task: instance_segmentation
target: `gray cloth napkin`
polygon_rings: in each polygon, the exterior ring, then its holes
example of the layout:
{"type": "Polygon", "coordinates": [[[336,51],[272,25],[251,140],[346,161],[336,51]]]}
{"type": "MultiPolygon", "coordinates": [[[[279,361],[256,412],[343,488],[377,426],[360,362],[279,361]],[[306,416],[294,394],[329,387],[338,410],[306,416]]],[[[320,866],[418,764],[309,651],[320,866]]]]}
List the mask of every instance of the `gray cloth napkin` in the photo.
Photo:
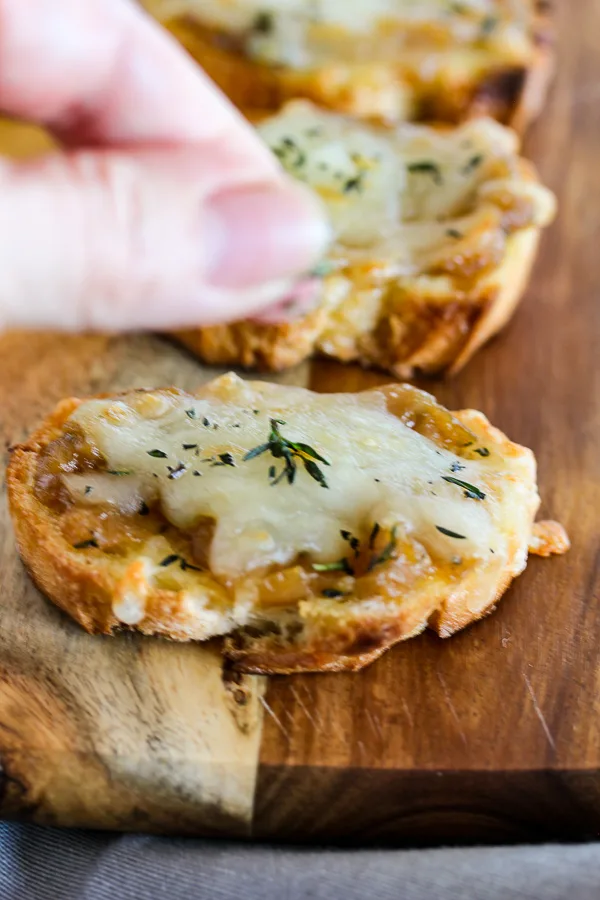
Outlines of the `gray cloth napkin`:
{"type": "Polygon", "coordinates": [[[242,900],[372,900],[546,900],[598,900],[600,896],[600,844],[420,850],[353,850],[292,848],[80,832],[59,832],[48,829],[0,823],[0,900],[159,900],[242,900]]]}

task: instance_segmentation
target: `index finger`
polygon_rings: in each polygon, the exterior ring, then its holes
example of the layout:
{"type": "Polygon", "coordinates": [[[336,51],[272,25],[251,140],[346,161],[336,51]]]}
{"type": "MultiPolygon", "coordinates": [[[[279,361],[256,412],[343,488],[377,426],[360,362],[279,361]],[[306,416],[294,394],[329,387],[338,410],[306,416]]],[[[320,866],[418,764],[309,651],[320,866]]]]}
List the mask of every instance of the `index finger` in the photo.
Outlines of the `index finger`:
{"type": "Polygon", "coordinates": [[[272,176],[277,165],[242,117],[167,33],[130,0],[0,0],[0,109],[6,113],[42,124],[70,143],[101,144],[155,144],[236,141],[238,149],[248,154],[248,161],[272,176]]]}

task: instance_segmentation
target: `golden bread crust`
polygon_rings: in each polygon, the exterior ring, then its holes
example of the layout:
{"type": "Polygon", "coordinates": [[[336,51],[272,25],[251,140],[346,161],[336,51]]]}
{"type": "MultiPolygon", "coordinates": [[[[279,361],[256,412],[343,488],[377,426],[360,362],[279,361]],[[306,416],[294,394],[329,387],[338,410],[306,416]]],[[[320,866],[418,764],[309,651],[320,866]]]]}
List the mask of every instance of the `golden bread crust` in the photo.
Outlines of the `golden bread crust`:
{"type": "MultiPolygon", "coordinates": [[[[62,402],[27,442],[14,448],[7,476],[9,502],[19,551],[36,584],[61,608],[90,633],[110,634],[119,628],[132,627],[146,634],[160,634],[175,640],[203,639],[202,628],[189,616],[185,593],[160,588],[145,579],[139,552],[118,553],[76,548],[68,541],[61,527],[60,516],[39,499],[35,490],[39,461],[46,447],[62,435],[65,421],[82,401],[73,399],[62,402]],[[143,596],[144,614],[134,621],[114,614],[127,596],[143,596]]],[[[362,616],[321,613],[318,597],[306,602],[303,617],[314,625],[298,644],[273,632],[254,633],[249,629],[237,630],[235,623],[221,630],[233,632],[225,641],[224,653],[240,671],[259,673],[287,673],[305,671],[355,671],[368,664],[396,642],[412,637],[430,626],[444,638],[490,612],[511,581],[520,564],[514,565],[527,549],[517,533],[510,539],[508,557],[503,567],[482,573],[473,569],[457,582],[436,576],[426,588],[412,593],[380,612],[366,611],[362,616]]],[[[512,443],[480,414],[468,410],[454,416],[493,451],[507,458],[525,459],[523,480],[525,516],[532,524],[539,501],[535,485],[535,468],[530,452],[512,443]]],[[[530,550],[547,556],[550,552],[565,552],[569,542],[558,523],[543,523],[532,538],[530,550]]],[[[178,551],[178,545],[166,549],[178,551]]]]}
{"type": "MultiPolygon", "coordinates": [[[[336,238],[325,262],[325,272],[306,286],[315,293],[316,306],[301,318],[276,324],[245,321],[177,332],[176,338],[209,364],[235,365],[267,371],[281,371],[315,354],[377,367],[405,380],[416,375],[454,374],[464,366],[476,351],[507,324],[525,291],[543,229],[554,216],[554,197],[541,185],[534,167],[519,155],[515,134],[488,120],[453,129],[407,125],[393,132],[354,123],[300,101],[290,104],[278,115],[258,123],[264,135],[274,128],[284,131],[283,148],[272,135],[270,145],[277,156],[284,152],[286,139],[292,147],[307,133],[306,122],[315,122],[314,132],[346,128],[343,138],[332,138],[333,153],[352,138],[377,142],[394,157],[391,174],[408,179],[399,192],[399,208],[393,221],[378,221],[368,243],[357,246],[343,234],[344,221],[336,220],[336,238]],[[483,166],[479,183],[467,189],[461,155],[471,146],[472,160],[483,166]],[[450,174],[444,182],[436,160],[455,170],[461,199],[438,200],[453,190],[450,174]],[[410,203],[422,203],[424,211],[416,216],[410,203]]],[[[330,186],[312,185],[338,217],[342,204],[330,186]]],[[[354,198],[368,210],[372,197],[346,192],[342,186],[342,196],[354,198]]],[[[301,144],[290,159],[311,160],[310,148],[301,144]]],[[[287,170],[300,179],[304,176],[291,165],[287,170]]]]}
{"type": "Polygon", "coordinates": [[[434,80],[427,74],[427,59],[410,65],[375,61],[358,64],[347,64],[335,61],[305,70],[298,70],[282,66],[270,66],[248,58],[235,37],[216,30],[187,15],[165,19],[163,23],[207,73],[242,111],[275,111],[292,98],[306,98],[324,107],[352,116],[390,124],[404,120],[433,121],[457,123],[476,116],[489,116],[522,132],[541,112],[554,69],[553,30],[547,3],[532,1],[535,8],[529,58],[522,64],[509,63],[490,55],[488,63],[464,67],[443,66],[434,80]]]}
{"type": "Polygon", "coordinates": [[[206,363],[217,365],[236,365],[261,371],[281,371],[296,365],[314,354],[387,370],[400,379],[408,379],[416,375],[457,374],[479,348],[503,328],[511,318],[526,288],[535,259],[540,236],[539,228],[529,228],[509,236],[504,260],[491,276],[474,283],[470,292],[462,283],[462,291],[445,295],[427,296],[428,283],[423,291],[417,278],[412,286],[398,290],[392,282],[388,285],[387,297],[381,296],[378,315],[372,328],[363,331],[352,314],[354,305],[362,303],[359,285],[345,304],[333,309],[325,304],[301,319],[279,324],[264,324],[244,321],[176,332],[176,338],[206,363]]]}

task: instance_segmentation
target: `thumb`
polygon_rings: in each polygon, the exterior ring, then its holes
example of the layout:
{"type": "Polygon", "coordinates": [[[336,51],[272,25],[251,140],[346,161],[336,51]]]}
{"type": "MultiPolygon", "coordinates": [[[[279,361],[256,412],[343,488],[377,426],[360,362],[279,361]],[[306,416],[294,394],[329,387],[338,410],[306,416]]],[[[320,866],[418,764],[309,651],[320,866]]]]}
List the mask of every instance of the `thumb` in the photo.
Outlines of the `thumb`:
{"type": "Polygon", "coordinates": [[[325,250],[330,235],[319,202],[309,191],[266,166],[260,174],[248,170],[247,153],[219,143],[218,149],[207,143],[182,149],[85,151],[54,155],[27,163],[0,162],[0,327],[48,327],[72,330],[85,328],[114,331],[131,328],[172,329],[247,317],[289,294],[302,274],[310,270],[325,250]]]}

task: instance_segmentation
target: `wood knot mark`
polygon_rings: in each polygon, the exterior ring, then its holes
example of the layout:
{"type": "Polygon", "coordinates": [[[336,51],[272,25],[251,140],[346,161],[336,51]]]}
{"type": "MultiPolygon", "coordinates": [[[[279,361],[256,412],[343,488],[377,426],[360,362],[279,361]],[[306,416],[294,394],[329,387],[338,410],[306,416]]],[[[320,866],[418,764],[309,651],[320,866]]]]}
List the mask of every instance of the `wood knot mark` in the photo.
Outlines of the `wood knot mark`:
{"type": "Polygon", "coordinates": [[[0,817],[17,814],[21,817],[28,817],[37,809],[37,804],[30,799],[28,789],[24,781],[10,771],[7,755],[3,755],[0,747],[0,817]]]}
{"type": "Polygon", "coordinates": [[[257,696],[257,686],[260,680],[254,676],[246,675],[234,670],[230,661],[225,659],[222,670],[222,680],[225,691],[225,702],[240,732],[244,734],[249,734],[257,722],[257,705],[255,701],[257,696]]]}

